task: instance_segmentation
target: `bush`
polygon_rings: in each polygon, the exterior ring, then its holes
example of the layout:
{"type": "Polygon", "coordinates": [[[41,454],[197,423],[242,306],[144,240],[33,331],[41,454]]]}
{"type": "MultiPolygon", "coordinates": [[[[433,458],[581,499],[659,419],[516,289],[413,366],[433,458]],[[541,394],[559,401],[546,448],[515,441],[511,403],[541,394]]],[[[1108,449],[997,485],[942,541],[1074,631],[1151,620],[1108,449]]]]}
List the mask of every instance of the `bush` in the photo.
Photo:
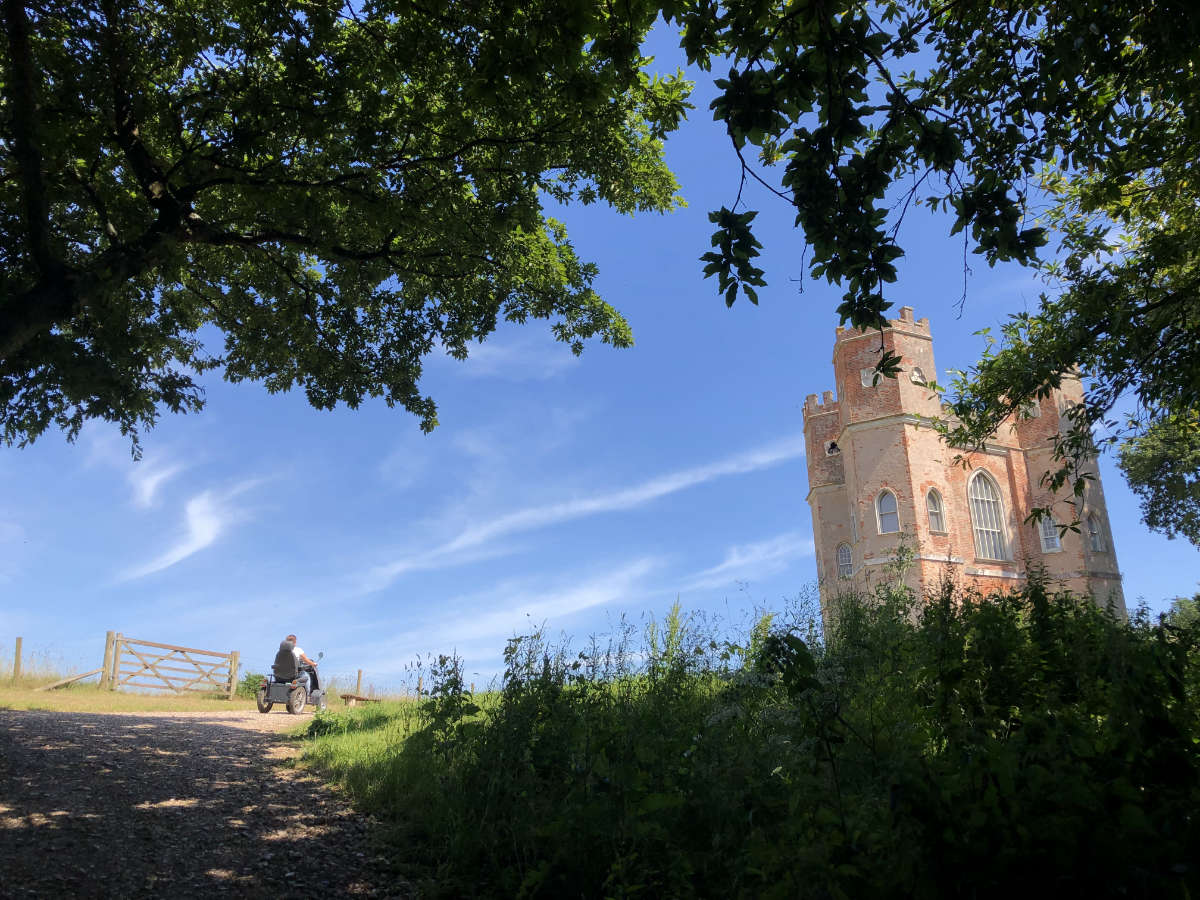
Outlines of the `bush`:
{"type": "Polygon", "coordinates": [[[536,634],[509,642],[503,688],[482,711],[462,691],[460,671],[447,659],[415,732],[354,761],[358,797],[405,828],[401,854],[438,861],[429,892],[450,896],[1009,897],[1036,882],[1065,896],[1188,897],[1200,891],[1195,849],[1200,845],[1200,652],[1200,628],[1150,623],[1143,614],[1127,624],[1034,580],[1025,591],[990,598],[947,590],[918,609],[902,589],[884,587],[871,597],[843,597],[836,625],[824,644],[795,623],[762,624],[743,647],[704,635],[675,610],[636,653],[622,639],[573,657],[536,634]]]}
{"type": "Polygon", "coordinates": [[[242,698],[253,699],[262,685],[268,680],[267,676],[262,674],[248,672],[243,677],[235,689],[235,696],[242,698]]]}

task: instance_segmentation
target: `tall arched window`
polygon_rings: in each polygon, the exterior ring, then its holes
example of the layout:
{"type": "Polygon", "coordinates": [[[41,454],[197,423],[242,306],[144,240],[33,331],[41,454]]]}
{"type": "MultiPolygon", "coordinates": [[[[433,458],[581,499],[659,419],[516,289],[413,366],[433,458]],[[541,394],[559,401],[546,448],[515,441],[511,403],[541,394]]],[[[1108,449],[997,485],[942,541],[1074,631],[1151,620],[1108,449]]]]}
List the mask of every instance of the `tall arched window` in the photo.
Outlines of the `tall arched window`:
{"type": "Polygon", "coordinates": [[[1004,513],[999,491],[992,479],[980,471],[971,480],[968,491],[970,512],[973,526],[975,547],[977,556],[989,559],[1005,560],[1009,558],[1004,531],[1004,513]]]}
{"type": "Polygon", "coordinates": [[[891,491],[885,490],[878,495],[876,502],[879,532],[881,534],[899,531],[898,508],[896,496],[891,491]]]}
{"type": "Polygon", "coordinates": [[[935,532],[946,532],[943,502],[940,493],[935,489],[931,489],[926,495],[929,526],[930,531],[935,532]]]}
{"type": "Polygon", "coordinates": [[[847,543],[838,544],[837,551],[837,556],[838,576],[841,578],[850,578],[853,574],[853,561],[851,548],[847,543]]]}
{"type": "Polygon", "coordinates": [[[1094,514],[1089,514],[1086,521],[1088,532],[1090,549],[1095,552],[1102,552],[1105,548],[1099,521],[1094,514]]]}
{"type": "Polygon", "coordinates": [[[1039,522],[1041,544],[1043,552],[1052,552],[1062,550],[1059,532],[1057,524],[1053,518],[1045,517],[1039,522]]]}

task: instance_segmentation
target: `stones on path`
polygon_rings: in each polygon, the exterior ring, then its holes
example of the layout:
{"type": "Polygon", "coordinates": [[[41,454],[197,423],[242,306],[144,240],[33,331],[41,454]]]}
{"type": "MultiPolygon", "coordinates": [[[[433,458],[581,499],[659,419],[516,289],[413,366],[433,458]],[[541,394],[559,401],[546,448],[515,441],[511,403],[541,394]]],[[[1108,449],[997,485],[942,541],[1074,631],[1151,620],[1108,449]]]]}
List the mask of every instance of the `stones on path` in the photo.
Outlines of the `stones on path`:
{"type": "Polygon", "coordinates": [[[296,750],[280,735],[254,727],[283,728],[267,716],[220,721],[219,714],[99,714],[0,710],[0,897],[60,896],[87,897],[278,897],[289,888],[349,897],[409,897],[413,891],[389,871],[367,842],[368,822],[329,786],[285,764],[296,750]]]}

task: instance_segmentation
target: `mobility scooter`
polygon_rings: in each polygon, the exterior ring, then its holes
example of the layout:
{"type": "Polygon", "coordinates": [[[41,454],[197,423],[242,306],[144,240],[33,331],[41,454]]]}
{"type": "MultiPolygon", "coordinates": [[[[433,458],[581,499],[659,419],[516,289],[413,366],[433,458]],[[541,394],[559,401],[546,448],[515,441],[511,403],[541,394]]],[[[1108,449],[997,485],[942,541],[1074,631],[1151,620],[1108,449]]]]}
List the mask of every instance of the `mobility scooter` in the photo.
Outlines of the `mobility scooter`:
{"type": "MultiPolygon", "coordinates": [[[[272,676],[261,685],[256,695],[257,707],[260,713],[268,713],[275,703],[284,703],[290,714],[299,714],[307,704],[314,705],[319,711],[326,708],[325,691],[317,686],[316,673],[310,667],[298,665],[293,653],[294,645],[292,641],[282,641],[272,668],[272,676]]],[[[318,659],[323,658],[323,652],[318,654],[318,659]]]]}

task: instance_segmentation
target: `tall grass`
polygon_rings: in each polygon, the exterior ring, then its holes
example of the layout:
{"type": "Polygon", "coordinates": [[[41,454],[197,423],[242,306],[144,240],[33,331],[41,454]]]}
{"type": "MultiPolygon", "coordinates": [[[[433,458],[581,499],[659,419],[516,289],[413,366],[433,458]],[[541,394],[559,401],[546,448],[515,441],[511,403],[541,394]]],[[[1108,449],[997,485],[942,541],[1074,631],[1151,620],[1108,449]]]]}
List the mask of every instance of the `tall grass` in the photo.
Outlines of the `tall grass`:
{"type": "Polygon", "coordinates": [[[14,659],[11,653],[0,652],[0,689],[17,690],[29,690],[56,682],[74,673],[63,674],[67,667],[63,661],[46,650],[32,651],[26,650],[22,652],[20,677],[13,679],[14,659]]]}
{"type": "Polygon", "coordinates": [[[397,828],[396,856],[422,875],[429,895],[504,897],[1009,897],[1036,884],[1070,896],[1186,897],[1200,890],[1196,848],[1200,846],[1200,630],[1149,622],[1143,614],[1127,624],[1034,580],[1025,591],[987,598],[950,590],[920,606],[896,586],[883,586],[870,597],[847,597],[827,642],[801,622],[761,618],[739,642],[699,629],[677,609],[636,641],[628,632],[574,654],[535,633],[509,642],[502,688],[483,698],[464,690],[460,661],[443,656],[434,668],[431,695],[419,704],[318,717],[307,757],[397,828]]]}

